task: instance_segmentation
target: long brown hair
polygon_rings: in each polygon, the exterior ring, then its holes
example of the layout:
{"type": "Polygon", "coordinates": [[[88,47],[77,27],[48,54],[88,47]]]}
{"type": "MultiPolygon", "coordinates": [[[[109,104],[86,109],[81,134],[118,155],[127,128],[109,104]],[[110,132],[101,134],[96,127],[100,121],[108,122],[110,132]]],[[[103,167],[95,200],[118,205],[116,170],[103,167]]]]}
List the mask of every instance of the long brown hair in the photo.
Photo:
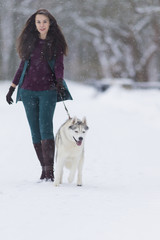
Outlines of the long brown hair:
{"type": "Polygon", "coordinates": [[[49,60],[53,58],[53,56],[60,54],[68,55],[67,54],[68,47],[64,36],[55,18],[45,9],[40,9],[34,13],[27,21],[20,35],[17,40],[17,51],[19,54],[20,58],[24,60],[28,60],[30,57],[34,49],[36,42],[37,41],[39,37],[39,33],[37,29],[36,28],[35,22],[35,18],[37,14],[41,14],[46,16],[48,17],[50,22],[50,26],[47,34],[45,46],[44,51],[44,56],[49,60]]]}

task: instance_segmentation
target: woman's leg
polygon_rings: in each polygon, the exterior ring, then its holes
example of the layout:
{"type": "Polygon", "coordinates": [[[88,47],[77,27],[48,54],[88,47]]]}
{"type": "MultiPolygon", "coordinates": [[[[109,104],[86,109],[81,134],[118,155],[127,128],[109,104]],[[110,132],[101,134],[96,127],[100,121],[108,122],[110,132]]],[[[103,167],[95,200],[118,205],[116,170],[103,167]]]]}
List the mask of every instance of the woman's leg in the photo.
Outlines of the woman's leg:
{"type": "Polygon", "coordinates": [[[30,127],[32,138],[33,144],[41,142],[41,136],[39,122],[39,100],[34,91],[32,91],[21,89],[21,97],[25,110],[28,121],[30,127]]]}
{"type": "Polygon", "coordinates": [[[35,143],[33,144],[34,146],[35,151],[42,167],[42,172],[40,178],[41,180],[45,179],[45,165],[43,155],[42,149],[42,145],[40,141],[39,143],[35,143]]]}
{"type": "Polygon", "coordinates": [[[53,117],[55,109],[56,103],[57,95],[56,91],[52,90],[50,91],[45,91],[40,93],[39,100],[39,123],[42,142],[42,148],[45,165],[45,172],[47,181],[49,178],[52,182],[54,179],[53,169],[54,163],[54,157],[55,147],[53,129],[53,117]]]}
{"type": "Polygon", "coordinates": [[[29,124],[31,132],[32,138],[33,143],[35,151],[41,166],[42,166],[42,173],[40,177],[40,179],[44,179],[45,178],[44,169],[44,161],[43,157],[41,141],[41,137],[39,125],[39,100],[35,94],[35,93],[30,91],[21,89],[21,97],[25,110],[26,114],[29,124]]]}
{"type": "Polygon", "coordinates": [[[56,91],[52,90],[48,91],[44,91],[40,93],[39,100],[39,125],[41,137],[41,140],[52,139],[54,139],[53,128],[53,118],[56,105],[57,93],[56,91]]]}

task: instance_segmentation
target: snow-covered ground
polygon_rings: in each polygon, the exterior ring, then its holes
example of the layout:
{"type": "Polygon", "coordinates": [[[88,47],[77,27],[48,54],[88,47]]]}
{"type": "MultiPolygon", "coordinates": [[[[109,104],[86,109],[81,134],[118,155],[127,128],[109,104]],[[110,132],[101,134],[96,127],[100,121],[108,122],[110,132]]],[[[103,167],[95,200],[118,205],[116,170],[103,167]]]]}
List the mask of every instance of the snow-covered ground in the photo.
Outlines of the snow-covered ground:
{"type": "MultiPolygon", "coordinates": [[[[65,175],[64,182],[60,187],[54,187],[52,182],[38,183],[40,172],[40,167],[33,148],[28,125],[22,103],[14,104],[10,107],[5,101],[5,96],[10,82],[0,83],[0,209],[0,238],[4,240],[35,240],[54,239],[61,240],[65,239],[70,240],[144,240],[160,240],[160,122],[160,90],[125,90],[115,86],[102,94],[98,94],[93,88],[67,82],[75,101],[67,101],[66,104],[71,115],[81,118],[85,115],[88,120],[89,129],[85,145],[85,162],[83,172],[83,187],[76,187],[76,181],[72,184],[67,183],[67,171],[65,175]]],[[[66,120],[67,116],[62,103],[58,103],[54,119],[55,134],[60,125],[66,120]]]]}

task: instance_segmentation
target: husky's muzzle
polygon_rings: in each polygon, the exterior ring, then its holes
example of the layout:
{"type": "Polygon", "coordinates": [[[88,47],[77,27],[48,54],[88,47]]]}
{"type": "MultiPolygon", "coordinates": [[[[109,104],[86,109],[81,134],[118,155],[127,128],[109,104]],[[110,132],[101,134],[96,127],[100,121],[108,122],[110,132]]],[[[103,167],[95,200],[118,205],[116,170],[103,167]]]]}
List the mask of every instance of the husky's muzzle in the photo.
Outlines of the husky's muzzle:
{"type": "Polygon", "coordinates": [[[73,136],[73,138],[78,146],[80,146],[82,144],[83,138],[81,137],[79,137],[79,140],[76,140],[73,136]]]}

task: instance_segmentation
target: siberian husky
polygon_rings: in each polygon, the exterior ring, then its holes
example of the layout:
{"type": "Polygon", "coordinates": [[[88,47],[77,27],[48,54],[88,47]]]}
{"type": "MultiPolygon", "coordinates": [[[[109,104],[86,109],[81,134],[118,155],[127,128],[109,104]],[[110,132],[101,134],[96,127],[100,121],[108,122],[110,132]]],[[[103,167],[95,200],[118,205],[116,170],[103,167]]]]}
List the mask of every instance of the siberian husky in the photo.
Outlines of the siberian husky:
{"type": "Polygon", "coordinates": [[[56,149],[56,163],[55,176],[54,185],[57,186],[62,183],[63,171],[64,166],[70,170],[70,173],[68,179],[69,183],[73,182],[75,176],[76,170],[78,170],[77,185],[77,186],[81,186],[82,184],[82,170],[84,159],[84,141],[86,133],[88,129],[87,123],[86,122],[86,118],[84,117],[82,121],[75,117],[70,119],[69,119],[61,126],[56,135],[56,141],[55,139],[56,149]]]}

